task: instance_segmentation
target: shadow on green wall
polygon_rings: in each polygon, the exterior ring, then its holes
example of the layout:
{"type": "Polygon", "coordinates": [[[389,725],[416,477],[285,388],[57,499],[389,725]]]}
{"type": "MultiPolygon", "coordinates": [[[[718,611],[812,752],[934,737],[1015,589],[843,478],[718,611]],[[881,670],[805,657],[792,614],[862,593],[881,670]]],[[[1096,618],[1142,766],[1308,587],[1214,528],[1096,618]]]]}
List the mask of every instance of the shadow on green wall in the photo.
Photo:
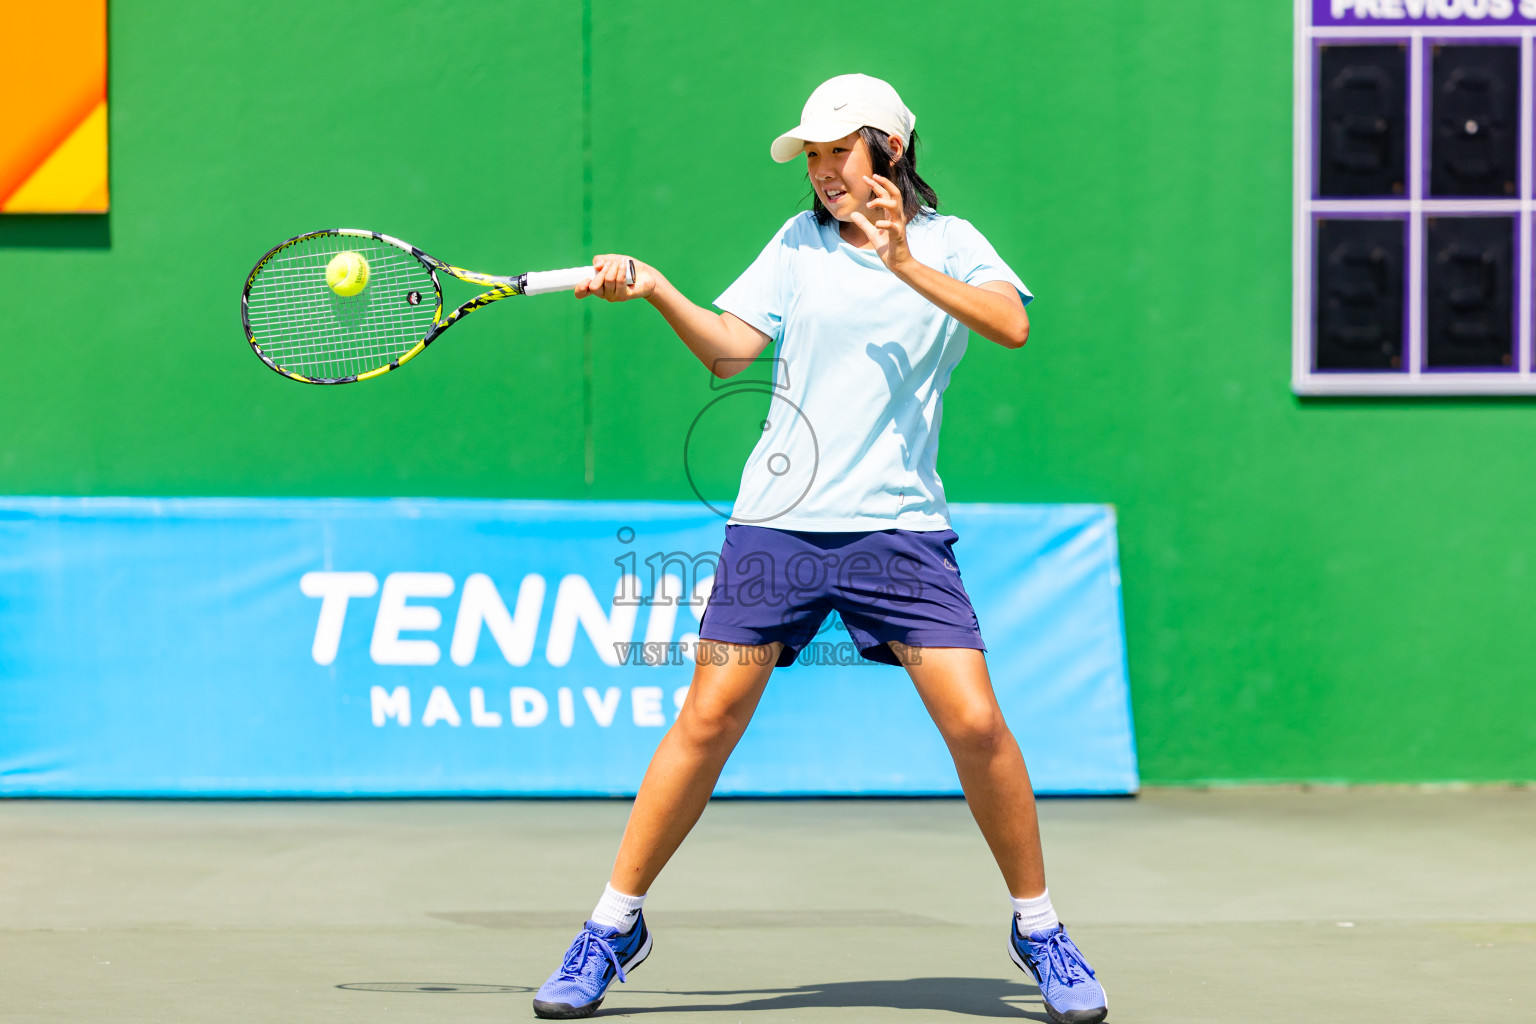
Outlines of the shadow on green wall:
{"type": "Polygon", "coordinates": [[[0,248],[110,248],[110,214],[0,214],[0,248]]]}

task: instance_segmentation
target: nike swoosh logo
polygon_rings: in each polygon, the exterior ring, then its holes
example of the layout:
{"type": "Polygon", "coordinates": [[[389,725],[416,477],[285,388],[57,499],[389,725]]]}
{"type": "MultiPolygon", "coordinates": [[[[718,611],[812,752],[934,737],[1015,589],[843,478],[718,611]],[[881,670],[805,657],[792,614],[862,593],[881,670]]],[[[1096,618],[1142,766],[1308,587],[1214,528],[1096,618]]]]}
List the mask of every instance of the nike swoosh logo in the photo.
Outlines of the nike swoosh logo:
{"type": "Polygon", "coordinates": [[[832,110],[840,110],[847,105],[846,100],[844,103],[838,104],[833,106],[832,110]]]}

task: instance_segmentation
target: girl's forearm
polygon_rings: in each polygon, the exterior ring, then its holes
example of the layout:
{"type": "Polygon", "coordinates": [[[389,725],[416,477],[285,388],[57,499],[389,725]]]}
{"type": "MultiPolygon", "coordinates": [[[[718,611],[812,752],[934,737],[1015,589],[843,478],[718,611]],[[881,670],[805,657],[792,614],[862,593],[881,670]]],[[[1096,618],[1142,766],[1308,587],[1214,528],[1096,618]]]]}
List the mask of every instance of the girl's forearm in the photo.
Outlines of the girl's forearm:
{"type": "Polygon", "coordinates": [[[930,301],[974,332],[1005,347],[1018,348],[1025,344],[1029,331],[1028,317],[1016,293],[1006,294],[962,282],[913,259],[892,270],[895,274],[930,301]]]}
{"type": "Polygon", "coordinates": [[[739,371],[762,351],[771,339],[737,318],[714,313],[695,304],[674,287],[661,273],[655,271],[655,286],[648,299],[690,350],[715,376],[728,377],[739,371]]]}

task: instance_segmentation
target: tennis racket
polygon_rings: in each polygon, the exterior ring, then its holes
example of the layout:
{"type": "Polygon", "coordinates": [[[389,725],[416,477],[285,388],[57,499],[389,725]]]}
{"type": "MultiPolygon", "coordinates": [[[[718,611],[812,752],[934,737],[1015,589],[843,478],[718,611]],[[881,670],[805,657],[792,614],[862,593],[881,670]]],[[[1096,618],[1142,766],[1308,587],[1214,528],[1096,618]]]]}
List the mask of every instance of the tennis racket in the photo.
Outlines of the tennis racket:
{"type": "MultiPolygon", "coordinates": [[[[593,266],[502,276],[485,274],[454,267],[397,238],[367,230],[333,229],[304,234],[284,241],[264,255],[248,275],[241,300],[242,323],[251,349],[269,368],[294,381],[323,385],[344,384],[378,377],[410,361],[464,315],[508,296],[570,291],[593,276],[593,266]],[[352,294],[339,293],[328,279],[328,269],[342,254],[355,254],[364,260],[363,285],[352,294]],[[439,272],[488,288],[444,317],[439,272]]],[[[635,265],[630,261],[627,283],[634,284],[635,265]]],[[[355,289],[356,279],[342,292],[355,289]]]]}

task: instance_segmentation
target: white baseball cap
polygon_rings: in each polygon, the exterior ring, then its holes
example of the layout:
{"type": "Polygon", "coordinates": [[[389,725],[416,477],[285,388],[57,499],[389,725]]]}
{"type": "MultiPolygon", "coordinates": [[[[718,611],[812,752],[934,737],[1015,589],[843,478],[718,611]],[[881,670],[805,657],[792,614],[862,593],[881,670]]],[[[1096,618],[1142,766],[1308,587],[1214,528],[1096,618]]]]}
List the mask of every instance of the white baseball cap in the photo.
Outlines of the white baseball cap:
{"type": "Polygon", "coordinates": [[[771,147],[772,158],[778,163],[788,162],[802,153],[805,142],[828,142],[843,138],[866,125],[900,137],[908,146],[916,119],[890,84],[880,79],[862,74],[848,74],[832,78],[818,86],[804,105],[800,124],[776,138],[771,147]]]}

